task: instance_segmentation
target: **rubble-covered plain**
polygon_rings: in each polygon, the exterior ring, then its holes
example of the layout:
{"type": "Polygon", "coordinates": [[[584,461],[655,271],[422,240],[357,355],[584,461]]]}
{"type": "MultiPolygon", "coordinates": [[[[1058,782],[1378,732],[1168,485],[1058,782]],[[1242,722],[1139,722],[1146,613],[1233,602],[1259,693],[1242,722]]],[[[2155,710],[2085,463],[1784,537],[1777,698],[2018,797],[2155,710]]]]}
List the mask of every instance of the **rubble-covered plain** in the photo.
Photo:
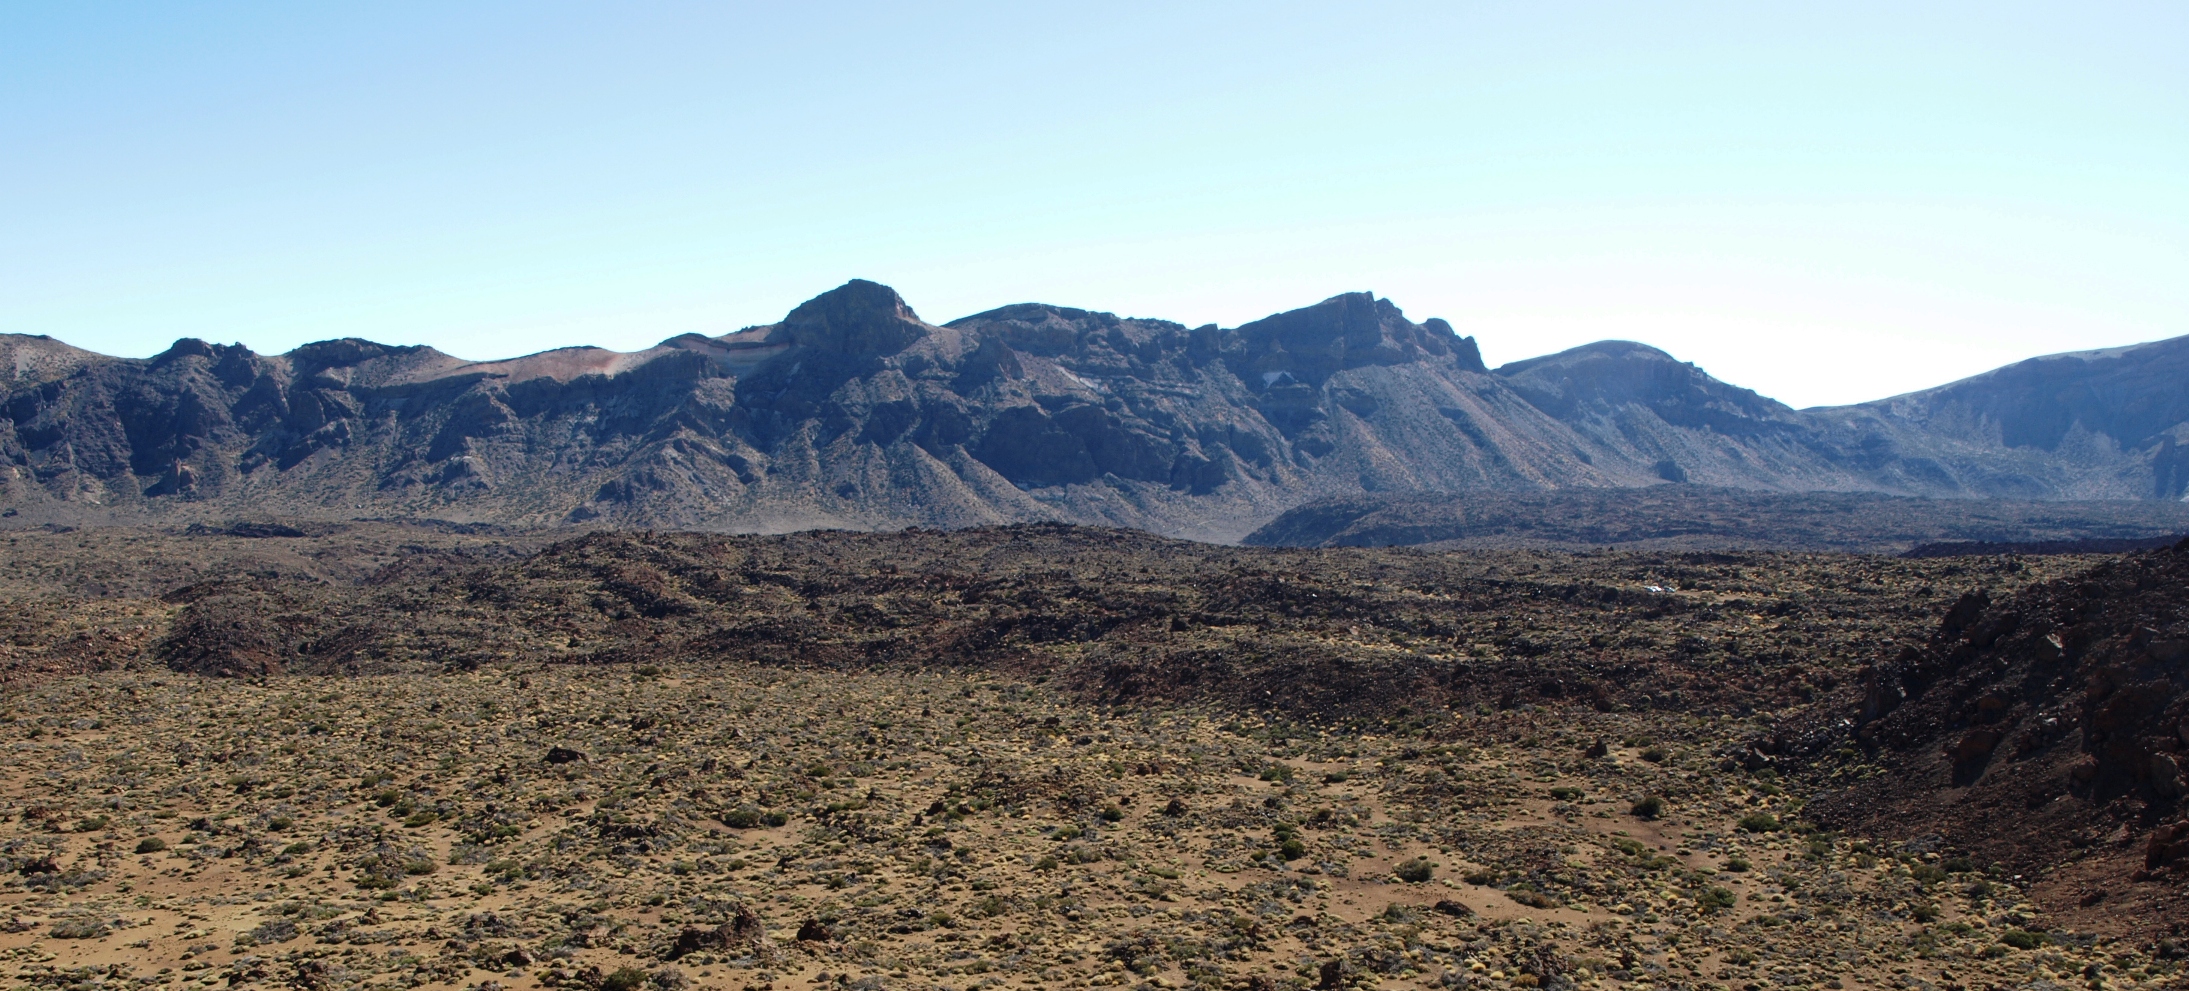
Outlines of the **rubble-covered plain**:
{"type": "Polygon", "coordinates": [[[52,682],[10,701],[5,950],[22,984],[554,987],[631,985],[752,987],[1459,986],[1981,987],[2101,976],[2118,988],[2171,979],[2174,970],[2125,946],[2049,936],[2015,884],[1928,850],[1802,830],[1799,799],[1772,775],[1724,769],[1710,744],[1741,731],[1740,720],[1545,711],[1454,717],[1386,734],[1345,732],[1194,707],[1091,707],[1030,684],[965,674],[873,675],[693,668],[604,671],[569,667],[425,677],[281,678],[257,684],[128,671],[52,682]]]}
{"type": "MultiPolygon", "coordinates": [[[[1919,827],[1861,835],[1820,830],[1803,813],[1821,782],[1742,748],[1897,645],[1925,637],[1966,587],[2001,595],[2090,565],[2070,558],[1901,560],[1825,555],[1588,555],[1242,550],[1051,527],[953,534],[593,537],[544,549],[425,546],[305,581],[193,574],[183,586],[316,605],[324,620],[285,619],[235,640],[187,617],[211,595],[111,589],[144,626],[135,646],[81,672],[47,671],[0,696],[0,970],[20,986],[63,990],[224,987],[533,989],[1126,987],[1285,988],[2126,988],[2179,986],[2166,945],[2057,927],[2025,878],[1979,863],[1919,827]],[[292,629],[310,633],[239,678],[174,670],[292,629]],[[351,633],[340,665],[312,644],[373,617],[372,636],[351,633]],[[1284,694],[1313,665],[1358,669],[1284,694]],[[1346,690],[1390,675],[1412,695],[1346,690]]],[[[18,650],[52,651],[36,623],[18,618],[18,650]]],[[[254,537],[199,536],[213,562],[254,537]]],[[[53,587],[40,614],[82,591],[53,587]]]]}

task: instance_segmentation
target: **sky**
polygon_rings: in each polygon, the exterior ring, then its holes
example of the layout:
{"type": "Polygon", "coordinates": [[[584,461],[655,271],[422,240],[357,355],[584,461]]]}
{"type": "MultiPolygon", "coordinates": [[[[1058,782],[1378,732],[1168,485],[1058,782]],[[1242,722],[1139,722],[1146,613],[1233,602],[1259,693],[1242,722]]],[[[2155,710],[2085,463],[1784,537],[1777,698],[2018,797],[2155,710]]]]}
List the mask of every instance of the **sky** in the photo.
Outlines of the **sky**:
{"type": "Polygon", "coordinates": [[[714,335],[776,320],[799,302],[857,276],[888,283],[935,323],[1026,300],[1225,327],[1362,289],[1475,337],[1491,365],[1609,338],[1640,340],[1795,407],[1858,402],[1938,384],[2034,355],[2189,335],[2189,4],[2155,3],[1410,3],[800,4],[481,2],[95,4],[19,0],[0,6],[0,332],[39,333],[107,354],[150,356],[185,336],[273,351],[349,335],[488,359],[583,343],[631,351],[688,331],[714,335]]]}

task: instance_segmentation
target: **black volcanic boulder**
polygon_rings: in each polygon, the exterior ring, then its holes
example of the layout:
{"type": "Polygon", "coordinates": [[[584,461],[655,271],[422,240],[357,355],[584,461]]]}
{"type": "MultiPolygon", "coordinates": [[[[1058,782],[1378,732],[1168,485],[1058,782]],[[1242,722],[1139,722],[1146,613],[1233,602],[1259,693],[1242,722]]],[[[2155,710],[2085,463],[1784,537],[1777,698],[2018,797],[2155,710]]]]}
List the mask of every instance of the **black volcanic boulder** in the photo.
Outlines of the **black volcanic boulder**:
{"type": "Polygon", "coordinates": [[[665,955],[670,959],[676,959],[702,950],[719,951],[748,951],[763,959],[772,957],[771,947],[766,938],[763,922],[747,907],[740,905],[735,910],[731,918],[715,927],[687,926],[681,931],[665,955]]]}

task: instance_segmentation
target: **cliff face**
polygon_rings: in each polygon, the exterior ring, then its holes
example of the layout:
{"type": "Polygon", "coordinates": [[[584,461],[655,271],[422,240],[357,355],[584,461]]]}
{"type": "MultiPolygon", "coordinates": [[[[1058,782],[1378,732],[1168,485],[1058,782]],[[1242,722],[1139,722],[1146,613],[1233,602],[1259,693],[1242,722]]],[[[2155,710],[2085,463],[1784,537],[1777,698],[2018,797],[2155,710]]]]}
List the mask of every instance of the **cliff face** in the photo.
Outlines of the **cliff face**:
{"type": "Polygon", "coordinates": [[[1609,342],[1488,371],[1474,343],[1440,320],[1413,323],[1388,301],[1353,293],[1227,330],[1037,304],[1011,305],[937,326],[924,321],[889,287],[857,280],[800,305],[780,323],[712,338],[689,334],[633,354],[578,347],[488,363],[358,340],[322,341],[276,357],[188,339],[147,361],[102,357],[43,338],[0,335],[0,502],[23,518],[59,521],[137,515],[415,516],[525,524],[596,523],[766,531],[1053,520],[1120,525],[1203,539],[1234,539],[1305,500],[1371,492],[1636,486],[1677,479],[1768,490],[1846,489],[1949,495],[2180,496],[2183,379],[2134,370],[2144,359],[2045,358],[2046,377],[1970,382],[1849,410],[1793,411],[1643,346],[1609,342]],[[2038,430],[2008,389],[2051,391],[2068,426],[2038,430]],[[2075,371],[2106,378],[2071,396],[2075,371]]]}

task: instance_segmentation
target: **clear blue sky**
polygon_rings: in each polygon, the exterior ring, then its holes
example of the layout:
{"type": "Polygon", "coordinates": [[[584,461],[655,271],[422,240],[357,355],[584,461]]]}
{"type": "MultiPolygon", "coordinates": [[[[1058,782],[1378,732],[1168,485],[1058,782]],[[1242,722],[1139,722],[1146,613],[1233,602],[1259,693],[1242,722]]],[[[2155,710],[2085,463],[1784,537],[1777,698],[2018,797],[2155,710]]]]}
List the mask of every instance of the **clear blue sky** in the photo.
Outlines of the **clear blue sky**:
{"type": "Polygon", "coordinates": [[[1657,3],[1038,4],[96,3],[19,1],[0,6],[0,330],[47,334],[106,353],[148,355],[187,335],[277,352],[309,340],[355,335],[486,359],[581,342],[632,350],[673,335],[760,324],[851,276],[887,281],[936,322],[1008,302],[1039,301],[1226,326],[1361,288],[1477,336],[1492,364],[1610,337],[1642,340],[1794,405],[1860,401],[1941,382],[2028,355],[2189,334],[2189,4],[1657,3]]]}

